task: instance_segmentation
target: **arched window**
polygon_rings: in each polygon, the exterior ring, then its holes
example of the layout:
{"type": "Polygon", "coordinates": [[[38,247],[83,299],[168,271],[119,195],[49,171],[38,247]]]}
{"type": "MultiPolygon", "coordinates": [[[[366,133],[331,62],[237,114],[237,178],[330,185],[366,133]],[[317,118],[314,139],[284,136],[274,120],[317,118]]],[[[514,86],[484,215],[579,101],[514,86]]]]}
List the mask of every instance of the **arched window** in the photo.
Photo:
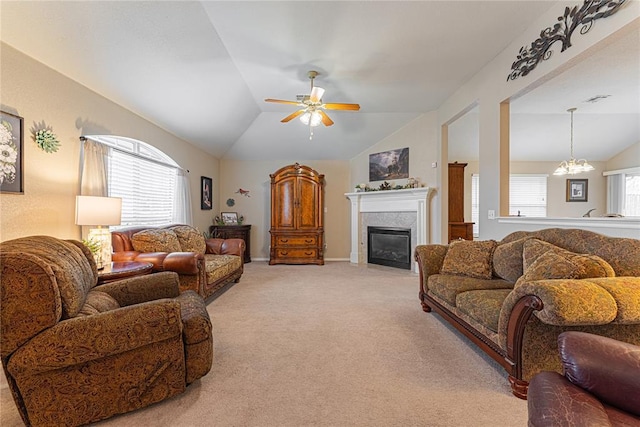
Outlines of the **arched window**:
{"type": "Polygon", "coordinates": [[[120,228],[140,225],[159,226],[174,223],[191,223],[191,211],[189,189],[184,170],[172,159],[160,150],[144,142],[125,137],[105,135],[91,135],[83,138],[108,146],[109,152],[106,158],[106,175],[109,196],[122,198],[122,215],[120,228]]]}

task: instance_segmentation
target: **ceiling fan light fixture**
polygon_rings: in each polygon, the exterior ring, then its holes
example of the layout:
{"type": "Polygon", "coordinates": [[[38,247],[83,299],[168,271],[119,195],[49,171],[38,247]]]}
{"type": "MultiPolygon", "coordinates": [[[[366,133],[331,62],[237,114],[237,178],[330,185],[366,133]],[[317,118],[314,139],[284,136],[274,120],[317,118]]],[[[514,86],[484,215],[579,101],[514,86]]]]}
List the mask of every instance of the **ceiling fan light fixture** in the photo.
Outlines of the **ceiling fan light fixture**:
{"type": "Polygon", "coordinates": [[[586,159],[582,159],[576,160],[573,155],[573,114],[576,109],[575,107],[567,110],[571,114],[571,118],[570,151],[571,156],[569,161],[562,161],[558,167],[554,172],[553,175],[559,176],[560,175],[573,175],[585,172],[593,171],[595,168],[588,163],[586,159]]]}
{"type": "Polygon", "coordinates": [[[306,125],[313,127],[319,126],[322,122],[322,117],[318,111],[306,111],[301,117],[300,115],[300,120],[306,125]]]}

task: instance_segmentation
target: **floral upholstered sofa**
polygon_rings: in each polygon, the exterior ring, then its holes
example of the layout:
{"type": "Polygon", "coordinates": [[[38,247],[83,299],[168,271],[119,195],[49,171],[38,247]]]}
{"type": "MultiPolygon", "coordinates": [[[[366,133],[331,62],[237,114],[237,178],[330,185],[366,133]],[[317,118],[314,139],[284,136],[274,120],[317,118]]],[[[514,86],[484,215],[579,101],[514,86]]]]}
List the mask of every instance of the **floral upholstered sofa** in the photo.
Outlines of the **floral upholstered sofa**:
{"type": "Polygon", "coordinates": [[[514,395],[526,399],[528,381],[537,373],[544,370],[562,372],[557,346],[557,337],[562,331],[573,330],[597,334],[640,346],[640,240],[610,237],[584,230],[554,228],[530,232],[514,232],[500,241],[457,241],[447,245],[421,245],[416,248],[415,256],[420,268],[420,287],[419,296],[424,312],[435,311],[506,369],[514,395]]]}
{"type": "Polygon", "coordinates": [[[153,263],[153,272],[172,271],[179,273],[180,287],[181,291],[194,290],[206,299],[227,284],[233,282],[238,282],[243,272],[245,243],[242,239],[206,239],[193,227],[186,225],[171,225],[159,228],[139,227],[124,229],[112,232],[113,261],[140,261],[153,263]]]}

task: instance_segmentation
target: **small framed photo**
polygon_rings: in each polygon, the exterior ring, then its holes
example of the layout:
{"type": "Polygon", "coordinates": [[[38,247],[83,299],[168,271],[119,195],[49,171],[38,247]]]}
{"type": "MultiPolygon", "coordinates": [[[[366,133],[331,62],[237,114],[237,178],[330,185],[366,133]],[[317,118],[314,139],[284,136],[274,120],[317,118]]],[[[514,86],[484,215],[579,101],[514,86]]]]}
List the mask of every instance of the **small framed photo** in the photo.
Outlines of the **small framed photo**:
{"type": "Polygon", "coordinates": [[[588,202],[588,179],[566,179],[566,202],[588,202]]]}
{"type": "Polygon", "coordinates": [[[208,177],[201,176],[201,210],[212,210],[212,179],[208,177]]]}
{"type": "Polygon", "coordinates": [[[23,185],[24,179],[24,160],[23,147],[24,145],[23,118],[0,110],[0,192],[7,193],[24,194],[24,189],[23,185]]]}
{"type": "Polygon", "coordinates": [[[238,214],[235,212],[221,212],[222,221],[223,221],[225,225],[237,225],[238,223],[238,214]]]}

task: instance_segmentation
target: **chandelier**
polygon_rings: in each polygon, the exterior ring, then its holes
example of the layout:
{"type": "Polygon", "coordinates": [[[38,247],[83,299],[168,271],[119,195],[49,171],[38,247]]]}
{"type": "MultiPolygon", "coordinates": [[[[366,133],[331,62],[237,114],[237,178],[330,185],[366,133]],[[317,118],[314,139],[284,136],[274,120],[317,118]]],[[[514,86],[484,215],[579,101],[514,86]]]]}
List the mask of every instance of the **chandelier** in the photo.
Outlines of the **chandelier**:
{"type": "Polygon", "coordinates": [[[579,173],[586,172],[594,170],[594,167],[589,164],[585,159],[575,160],[573,152],[573,114],[576,108],[574,107],[567,110],[571,114],[570,155],[570,161],[562,161],[558,167],[554,172],[553,175],[574,175],[579,173]]]}

